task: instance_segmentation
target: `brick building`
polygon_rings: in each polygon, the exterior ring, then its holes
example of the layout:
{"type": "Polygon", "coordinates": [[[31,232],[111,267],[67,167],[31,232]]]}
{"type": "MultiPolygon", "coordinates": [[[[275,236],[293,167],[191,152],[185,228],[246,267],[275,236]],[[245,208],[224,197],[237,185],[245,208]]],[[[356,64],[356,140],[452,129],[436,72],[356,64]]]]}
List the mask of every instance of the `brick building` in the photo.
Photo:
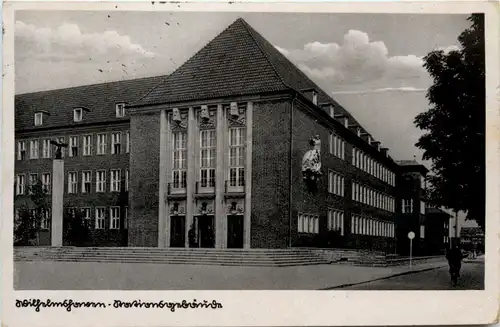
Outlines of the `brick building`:
{"type": "MultiPolygon", "coordinates": [[[[65,155],[68,181],[74,181],[68,173],[77,171],[77,194],[68,194],[66,201],[70,207],[91,207],[89,219],[96,223],[101,216],[96,207],[106,207],[103,228],[94,229],[95,244],[105,246],[123,244],[152,247],[283,248],[297,246],[335,246],[397,251],[398,225],[403,205],[402,178],[406,168],[393,160],[386,149],[365,130],[350,113],[329,96],[242,19],[238,19],[169,76],[143,79],[22,95],[16,97],[16,139],[19,151],[27,151],[30,140],[49,137],[78,135],[81,149],[77,158],[65,155]],[[120,187],[126,200],[120,203],[120,225],[112,224],[119,193],[106,189],[104,198],[98,191],[98,170],[105,170],[107,183],[114,169],[119,169],[120,187]],[[98,149],[100,133],[107,133],[107,155],[83,156],[84,135],[93,134],[92,149],[98,149]],[[121,142],[127,150],[113,155],[112,135],[121,131],[121,142]],[[82,172],[92,170],[91,192],[83,192],[82,172]],[[321,171],[305,169],[307,165],[319,158],[321,171]],[[74,122],[75,109],[82,108],[83,122],[74,122]],[[118,105],[125,104],[125,117],[117,117],[118,105]],[[42,126],[33,126],[40,112],[43,120],[42,126]],[[56,119],[55,111],[65,114],[56,119]]],[[[16,176],[43,172],[44,159],[16,160],[16,176]]]]}

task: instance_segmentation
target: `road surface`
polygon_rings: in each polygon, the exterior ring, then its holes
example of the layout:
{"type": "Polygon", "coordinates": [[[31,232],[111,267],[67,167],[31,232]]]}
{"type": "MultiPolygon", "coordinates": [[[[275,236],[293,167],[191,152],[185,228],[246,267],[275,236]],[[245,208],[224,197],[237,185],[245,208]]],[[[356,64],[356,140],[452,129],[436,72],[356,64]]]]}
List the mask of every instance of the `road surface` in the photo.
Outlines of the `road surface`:
{"type": "Polygon", "coordinates": [[[346,290],[480,290],[484,289],[484,263],[462,263],[461,277],[457,286],[453,286],[450,281],[450,276],[447,267],[416,273],[404,275],[387,279],[366,283],[344,288],[346,290]]]}

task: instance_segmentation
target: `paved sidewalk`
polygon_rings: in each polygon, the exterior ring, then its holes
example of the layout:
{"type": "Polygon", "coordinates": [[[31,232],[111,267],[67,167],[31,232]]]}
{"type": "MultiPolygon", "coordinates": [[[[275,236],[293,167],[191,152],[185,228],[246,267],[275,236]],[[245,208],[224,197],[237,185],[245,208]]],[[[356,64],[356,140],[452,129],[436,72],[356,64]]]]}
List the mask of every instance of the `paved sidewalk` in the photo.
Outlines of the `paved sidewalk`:
{"type": "Polygon", "coordinates": [[[439,268],[447,264],[444,261],[414,265],[411,270],[408,266],[388,267],[365,267],[340,264],[288,267],[250,267],[156,264],[125,263],[23,262],[15,262],[15,276],[14,280],[15,288],[19,290],[38,290],[42,289],[61,290],[316,290],[361,283],[406,273],[439,268]]]}

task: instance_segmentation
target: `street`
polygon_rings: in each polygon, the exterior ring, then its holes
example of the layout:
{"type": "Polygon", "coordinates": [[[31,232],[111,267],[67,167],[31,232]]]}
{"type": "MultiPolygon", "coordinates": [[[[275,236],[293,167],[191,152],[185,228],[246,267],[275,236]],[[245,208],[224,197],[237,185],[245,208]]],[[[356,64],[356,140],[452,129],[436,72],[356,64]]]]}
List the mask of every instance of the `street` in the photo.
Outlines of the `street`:
{"type": "Polygon", "coordinates": [[[382,280],[347,287],[342,289],[351,290],[480,290],[484,289],[484,263],[463,263],[461,271],[461,277],[457,286],[453,286],[450,281],[450,276],[448,272],[448,267],[443,267],[428,271],[400,276],[382,280]]]}

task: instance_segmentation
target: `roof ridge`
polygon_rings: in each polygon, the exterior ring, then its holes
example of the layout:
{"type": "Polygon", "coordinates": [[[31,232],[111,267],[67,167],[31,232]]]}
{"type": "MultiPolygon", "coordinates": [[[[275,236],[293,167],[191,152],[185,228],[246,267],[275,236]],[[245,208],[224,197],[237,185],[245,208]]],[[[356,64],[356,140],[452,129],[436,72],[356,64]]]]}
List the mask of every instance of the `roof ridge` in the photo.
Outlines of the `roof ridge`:
{"type": "Polygon", "coordinates": [[[212,38],[202,46],[184,62],[175,69],[163,80],[154,87],[147,92],[147,93],[133,102],[132,106],[136,104],[136,103],[140,103],[140,101],[148,96],[155,90],[166,82],[167,82],[170,77],[176,72],[191,61],[195,57],[208,45],[215,39],[221,35],[238,21],[243,19],[240,17],[231,24],[225,28],[214,37],[212,38]]]}
{"type": "Polygon", "coordinates": [[[253,29],[243,18],[240,18],[236,21],[240,20],[243,24],[244,27],[262,54],[273,70],[273,71],[279,79],[283,84],[286,87],[296,91],[295,89],[286,83],[276,67],[275,66],[271,61],[267,54],[262,48],[260,44],[255,38],[252,32],[259,33],[253,29]]]}
{"type": "Polygon", "coordinates": [[[53,89],[35,91],[31,92],[27,92],[15,94],[15,96],[22,96],[38,94],[49,92],[63,91],[87,87],[100,86],[112,84],[131,82],[134,82],[142,80],[149,79],[159,78],[163,76],[167,77],[170,76],[165,74],[156,75],[141,77],[132,78],[119,80],[114,80],[105,82],[88,84],[79,85],[53,89]]]}

